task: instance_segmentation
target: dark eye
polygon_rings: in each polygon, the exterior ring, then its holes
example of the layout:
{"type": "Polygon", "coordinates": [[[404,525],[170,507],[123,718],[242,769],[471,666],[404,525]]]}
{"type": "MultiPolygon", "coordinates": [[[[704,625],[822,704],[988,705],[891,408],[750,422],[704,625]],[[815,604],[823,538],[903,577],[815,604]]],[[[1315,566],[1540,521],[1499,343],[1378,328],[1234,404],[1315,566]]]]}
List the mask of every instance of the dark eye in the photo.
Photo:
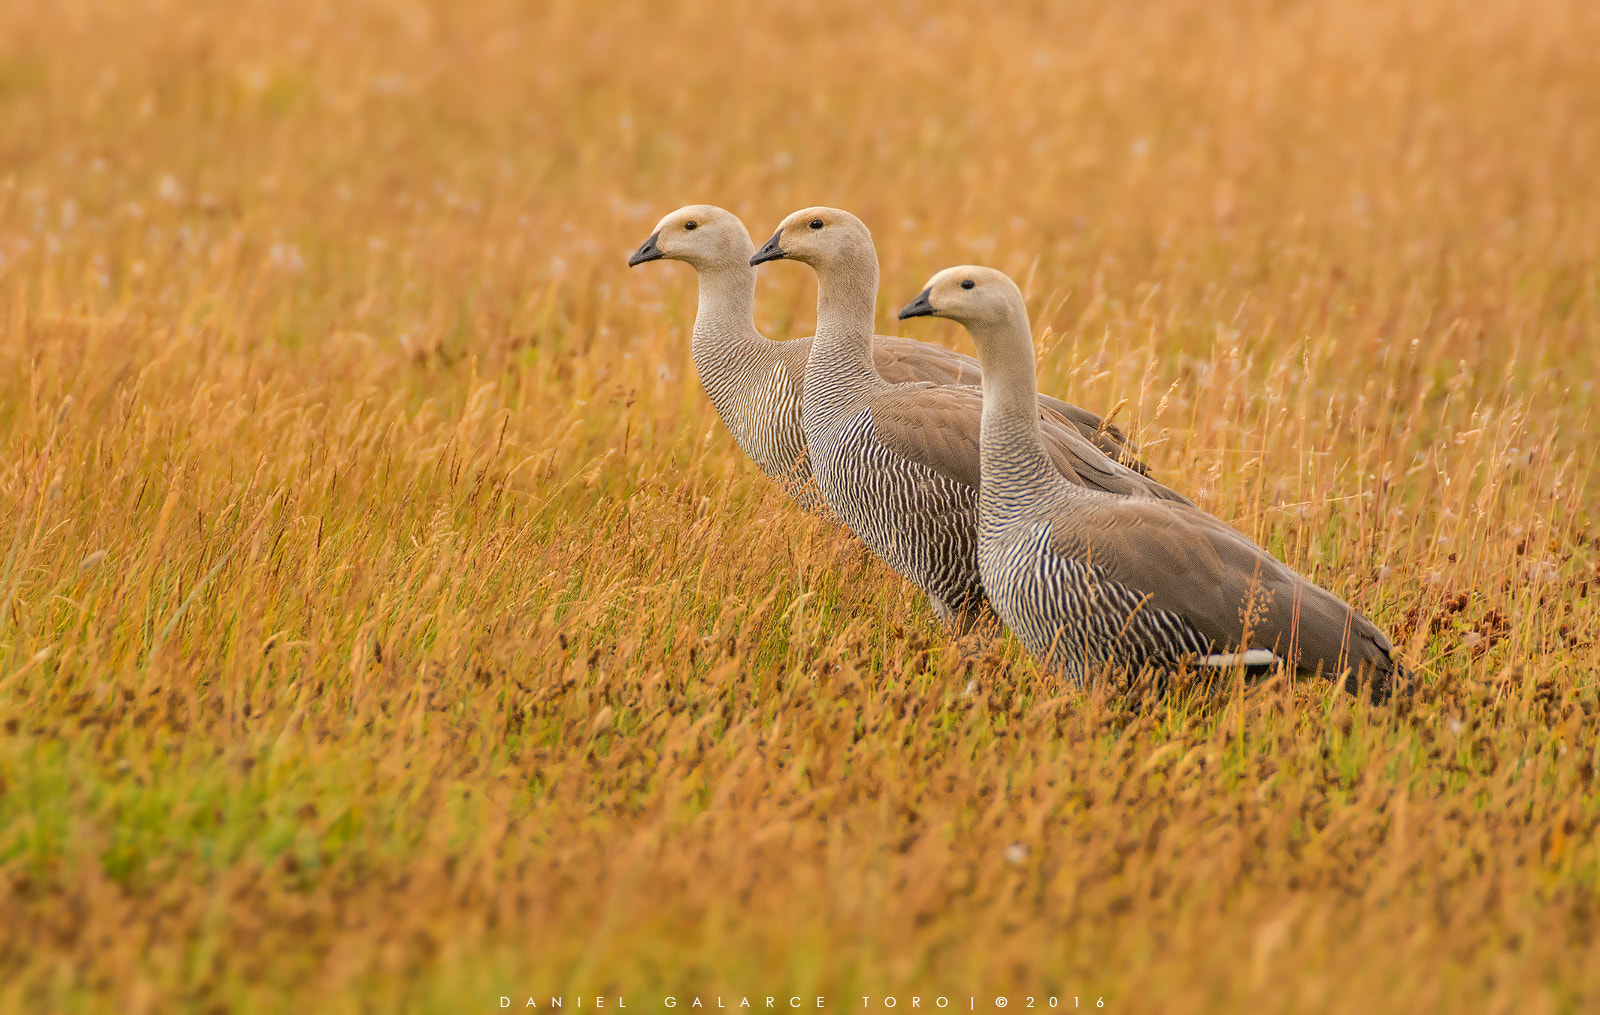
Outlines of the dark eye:
{"type": "Polygon", "coordinates": [[[968,290],[975,288],[975,281],[971,279],[965,279],[960,284],[961,288],[968,290]]]}
{"type": "Polygon", "coordinates": [[[684,230],[691,231],[697,228],[698,224],[695,220],[689,220],[684,225],[684,230]]]}
{"type": "Polygon", "coordinates": [[[824,224],[821,219],[814,219],[809,223],[809,227],[814,230],[819,230],[823,228],[824,224]]]}

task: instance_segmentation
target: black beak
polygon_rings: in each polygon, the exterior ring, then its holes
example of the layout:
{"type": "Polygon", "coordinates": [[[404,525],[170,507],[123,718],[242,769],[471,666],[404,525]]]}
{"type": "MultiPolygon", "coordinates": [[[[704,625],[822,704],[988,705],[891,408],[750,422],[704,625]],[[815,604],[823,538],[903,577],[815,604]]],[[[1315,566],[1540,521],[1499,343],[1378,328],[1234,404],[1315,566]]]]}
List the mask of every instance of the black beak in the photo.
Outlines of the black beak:
{"type": "Polygon", "coordinates": [[[785,258],[787,254],[782,249],[779,242],[782,231],[781,229],[766,242],[750,260],[750,265],[755,266],[766,262],[785,258]]]}
{"type": "Polygon", "coordinates": [[[935,316],[935,311],[931,304],[930,295],[931,289],[924,289],[918,296],[899,311],[898,319],[903,320],[914,317],[927,316],[935,316]]]}
{"type": "Polygon", "coordinates": [[[633,267],[646,262],[664,258],[664,254],[657,245],[659,232],[652,234],[628,259],[628,266],[633,267]]]}

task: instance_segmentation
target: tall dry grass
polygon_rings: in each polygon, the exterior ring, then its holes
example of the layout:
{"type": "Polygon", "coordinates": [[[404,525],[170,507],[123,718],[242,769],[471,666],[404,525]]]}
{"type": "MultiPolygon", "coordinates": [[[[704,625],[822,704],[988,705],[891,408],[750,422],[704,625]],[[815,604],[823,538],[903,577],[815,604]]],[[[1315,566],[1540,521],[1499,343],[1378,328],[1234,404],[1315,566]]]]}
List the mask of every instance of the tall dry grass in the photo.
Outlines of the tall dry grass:
{"type": "MultiPolygon", "coordinates": [[[[834,1010],[889,995],[1104,997],[1118,1011],[1580,1010],[1600,996],[1596,743],[1600,714],[1594,383],[1600,368],[1600,10],[1584,0],[1451,2],[791,5],[654,4],[61,2],[0,8],[0,1009],[51,1011],[465,1011],[528,995],[614,995],[653,1011],[664,995],[827,995],[834,1010]],[[982,260],[1026,281],[1047,389],[1119,417],[1144,443],[1153,471],[1359,606],[1392,632],[1423,675],[1415,702],[1376,710],[1317,685],[1184,691],[1160,701],[1056,687],[1005,641],[968,672],[917,595],[837,530],[798,514],[738,452],[700,394],[686,348],[695,290],[681,265],[622,266],[658,216],[689,200],[724,203],[762,235],[792,208],[821,201],[854,209],[874,228],[885,268],[880,328],[936,267],[982,260]]],[[[812,310],[807,272],[763,268],[760,321],[776,337],[806,332],[812,310]]],[[[916,336],[971,347],[947,324],[916,336]]]]}

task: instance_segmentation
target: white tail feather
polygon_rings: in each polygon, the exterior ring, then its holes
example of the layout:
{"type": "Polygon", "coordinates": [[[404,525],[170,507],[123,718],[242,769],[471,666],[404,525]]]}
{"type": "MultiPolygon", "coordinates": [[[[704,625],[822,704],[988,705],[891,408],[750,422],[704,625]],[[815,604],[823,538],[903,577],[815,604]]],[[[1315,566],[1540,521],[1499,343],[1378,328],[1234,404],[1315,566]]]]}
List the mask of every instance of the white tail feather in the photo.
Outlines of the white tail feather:
{"type": "Polygon", "coordinates": [[[1278,657],[1269,649],[1252,649],[1241,652],[1206,655],[1198,661],[1202,666],[1223,668],[1237,665],[1244,666],[1265,666],[1276,662],[1278,657]]]}

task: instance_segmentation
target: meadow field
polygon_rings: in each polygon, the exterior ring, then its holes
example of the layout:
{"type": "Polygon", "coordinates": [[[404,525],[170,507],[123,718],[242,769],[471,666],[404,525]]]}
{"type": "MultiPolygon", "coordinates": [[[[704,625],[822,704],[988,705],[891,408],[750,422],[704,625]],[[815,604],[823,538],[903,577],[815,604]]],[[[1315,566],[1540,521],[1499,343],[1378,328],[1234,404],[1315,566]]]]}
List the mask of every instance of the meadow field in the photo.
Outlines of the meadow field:
{"type": "MultiPolygon", "coordinates": [[[[855,1012],[947,994],[971,1011],[1059,1004],[1121,1012],[1589,1011],[1600,1002],[1600,477],[1595,469],[1600,340],[1600,6],[1589,0],[1212,0],[967,4],[238,0],[13,0],[0,6],[0,1012],[470,1012],[606,996],[641,1011],[796,994],[855,1012]],[[1029,296],[1045,390],[1117,416],[1156,474],[1376,619],[1419,673],[1415,695],[1379,708],[1307,680],[1181,688],[1166,696],[1060,686],[1005,637],[974,658],[952,645],[920,596],[836,526],[798,511],[738,450],[702,394],[688,352],[696,288],[684,264],[624,265],[661,215],[690,201],[728,206],[762,242],[786,212],[819,202],[853,210],[873,229],[884,268],[878,329],[972,349],[956,325],[893,320],[935,269],[975,261],[1013,272],[1029,296]]],[[[810,334],[815,276],[782,262],[761,268],[758,321],[772,338],[810,334]]]]}

